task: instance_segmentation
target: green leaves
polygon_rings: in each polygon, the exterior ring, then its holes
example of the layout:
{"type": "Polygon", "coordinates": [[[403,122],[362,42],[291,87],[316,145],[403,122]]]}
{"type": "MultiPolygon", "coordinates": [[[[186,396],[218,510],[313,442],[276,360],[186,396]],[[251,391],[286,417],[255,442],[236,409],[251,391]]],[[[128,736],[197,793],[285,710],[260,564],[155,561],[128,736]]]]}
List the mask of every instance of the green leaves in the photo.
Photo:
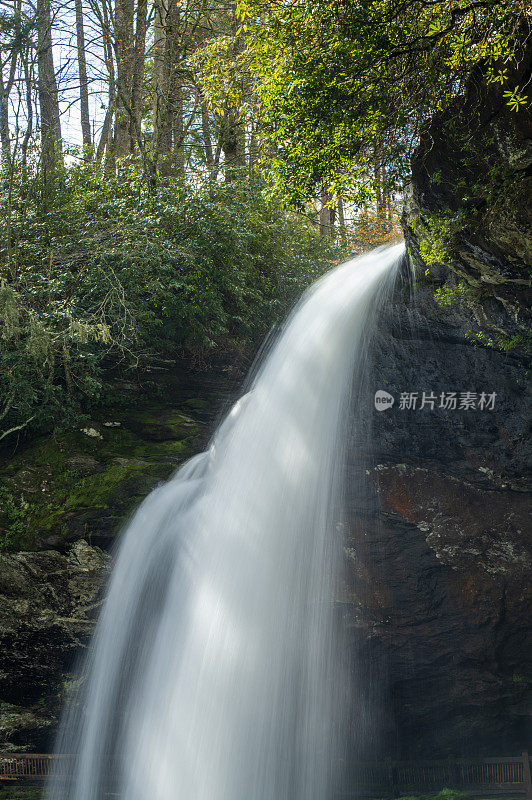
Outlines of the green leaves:
{"type": "Polygon", "coordinates": [[[515,88],[517,89],[504,91],[503,95],[506,99],[508,104],[512,111],[517,112],[520,108],[522,106],[526,105],[528,101],[528,96],[526,95],[520,94],[520,87],[515,88]]]}
{"type": "Polygon", "coordinates": [[[274,322],[283,316],[300,291],[329,265],[330,249],[307,224],[267,197],[252,183],[234,183],[229,186],[208,182],[194,189],[169,180],[150,192],[141,182],[134,168],[122,172],[119,180],[104,174],[93,164],[71,169],[51,211],[40,208],[38,182],[22,181],[14,187],[9,232],[5,213],[0,214],[0,376],[0,434],[18,425],[40,429],[59,424],[113,399],[115,377],[131,373],[136,375],[161,358],[207,364],[213,354],[250,351],[274,322]],[[6,245],[8,232],[11,240],[11,262],[6,245]]]}
{"type": "Polygon", "coordinates": [[[420,129],[437,112],[446,110],[464,92],[473,70],[484,73],[488,82],[504,89],[504,97],[513,111],[520,111],[529,100],[523,89],[507,83],[516,64],[526,61],[521,51],[531,21],[519,0],[438,0],[428,3],[418,0],[398,4],[388,0],[301,0],[285,3],[239,0],[239,12],[246,21],[246,54],[241,54],[259,96],[264,145],[271,180],[288,201],[297,204],[314,197],[323,183],[335,187],[345,198],[360,199],[366,173],[371,172],[375,149],[387,174],[408,176],[410,154],[416,145],[420,129]]]}

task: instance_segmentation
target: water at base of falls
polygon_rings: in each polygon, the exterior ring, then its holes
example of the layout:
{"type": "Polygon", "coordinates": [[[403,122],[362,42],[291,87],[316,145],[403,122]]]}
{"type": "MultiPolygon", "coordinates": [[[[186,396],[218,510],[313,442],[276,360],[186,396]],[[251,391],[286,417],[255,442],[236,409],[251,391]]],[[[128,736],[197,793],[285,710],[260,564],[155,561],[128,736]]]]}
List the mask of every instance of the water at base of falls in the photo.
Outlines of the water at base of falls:
{"type": "Polygon", "coordinates": [[[66,712],[58,742],[58,752],[79,754],[72,777],[50,781],[48,800],[100,800],[111,796],[129,800],[326,800],[334,795],[346,687],[334,627],[334,597],[343,545],[337,523],[348,405],[354,373],[363,366],[368,335],[384,289],[389,284],[403,249],[399,244],[352,260],[328,273],[305,294],[257,374],[248,394],[241,398],[218,430],[209,450],[186,463],[169,482],[153,491],[140,507],[124,535],[89,658],[85,687],[66,712]]]}

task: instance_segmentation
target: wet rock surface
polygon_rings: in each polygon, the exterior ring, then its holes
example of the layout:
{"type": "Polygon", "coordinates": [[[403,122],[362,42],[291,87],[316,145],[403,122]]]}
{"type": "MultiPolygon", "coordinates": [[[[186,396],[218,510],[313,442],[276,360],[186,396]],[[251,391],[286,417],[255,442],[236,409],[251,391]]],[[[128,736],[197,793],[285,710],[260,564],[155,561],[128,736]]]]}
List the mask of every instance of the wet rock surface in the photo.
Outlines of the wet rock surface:
{"type": "Polygon", "coordinates": [[[102,590],[110,565],[110,555],[82,540],[77,540],[65,554],[54,551],[3,553],[0,557],[0,751],[15,751],[46,752],[50,745],[50,735],[56,724],[60,707],[67,693],[72,679],[71,670],[77,655],[85,649],[92,634],[100,605],[102,590]]]}
{"type": "Polygon", "coordinates": [[[0,457],[0,751],[50,752],[61,706],[76,677],[78,660],[84,656],[95,622],[111,558],[109,554],[123,525],[149,491],[167,478],[188,458],[205,447],[219,413],[230,403],[235,383],[223,376],[177,377],[176,385],[169,379],[165,398],[150,398],[135,385],[123,387],[131,401],[126,407],[110,410],[80,424],[77,429],[42,437],[0,457]]]}
{"type": "Polygon", "coordinates": [[[532,265],[532,108],[530,102],[521,104],[517,110],[510,107],[504,94],[529,83],[532,75],[532,45],[529,35],[523,35],[523,45],[519,57],[509,68],[504,89],[486,81],[480,72],[473,72],[464,96],[459,98],[446,110],[436,115],[423,132],[412,162],[411,186],[402,220],[411,257],[420,275],[428,268],[432,275],[446,280],[453,274],[478,291],[485,290],[491,299],[492,318],[508,312],[502,331],[494,318],[490,322],[507,338],[517,334],[523,342],[529,337],[531,320],[530,286],[532,265]]]}
{"type": "Polygon", "coordinates": [[[0,460],[0,549],[64,549],[72,540],[82,537],[99,546],[109,547],[133,510],[156,484],[169,478],[180,464],[203,447],[212,428],[213,407],[218,407],[209,396],[194,394],[194,387],[175,401],[136,399],[132,393],[130,407],[110,410],[63,433],[41,437],[0,460]]]}
{"type": "Polygon", "coordinates": [[[342,605],[358,662],[368,666],[360,680],[379,711],[367,738],[373,748],[402,757],[430,757],[468,754],[519,754],[529,740],[532,674],[530,582],[531,566],[530,486],[531,442],[529,434],[530,405],[526,387],[526,361],[518,355],[473,344],[465,335],[471,324],[471,311],[439,308],[430,289],[420,289],[410,299],[401,291],[381,320],[372,351],[371,378],[363,393],[365,427],[352,442],[346,553],[348,574],[342,605]],[[379,412],[374,409],[374,392],[383,388],[395,398],[392,408],[379,412]],[[481,393],[496,395],[493,410],[478,408],[481,393]],[[460,409],[460,394],[470,392],[475,396],[475,408],[460,409]],[[441,397],[456,391],[457,408],[440,408],[441,397]],[[367,472],[356,469],[356,453],[365,453],[367,472]],[[416,408],[406,408],[411,392],[416,396],[416,408]],[[436,399],[422,406],[423,394],[436,399]]]}
{"type": "MultiPolygon", "coordinates": [[[[389,713],[384,722],[388,747],[402,754],[445,755],[450,753],[517,754],[530,743],[532,698],[530,580],[532,562],[530,397],[528,393],[532,249],[532,118],[529,102],[512,111],[498,88],[474,74],[465,96],[436,117],[423,133],[412,166],[412,183],[402,223],[417,287],[410,301],[404,289],[383,319],[374,349],[375,388],[388,389],[397,399],[391,411],[372,414],[374,439],[366,507],[353,513],[351,521],[361,556],[350,568],[361,575],[360,610],[350,618],[355,637],[384,679],[389,713]],[[477,409],[440,408],[440,395],[454,391],[476,393],[477,409]],[[418,392],[417,409],[400,409],[400,392],[418,392]],[[477,408],[482,393],[497,393],[493,410],[477,408]],[[420,408],[423,391],[435,393],[435,407],[420,408]],[[370,584],[382,587],[378,597],[370,584]]],[[[531,77],[532,50],[527,37],[520,58],[508,71],[508,89],[531,77]]]]}

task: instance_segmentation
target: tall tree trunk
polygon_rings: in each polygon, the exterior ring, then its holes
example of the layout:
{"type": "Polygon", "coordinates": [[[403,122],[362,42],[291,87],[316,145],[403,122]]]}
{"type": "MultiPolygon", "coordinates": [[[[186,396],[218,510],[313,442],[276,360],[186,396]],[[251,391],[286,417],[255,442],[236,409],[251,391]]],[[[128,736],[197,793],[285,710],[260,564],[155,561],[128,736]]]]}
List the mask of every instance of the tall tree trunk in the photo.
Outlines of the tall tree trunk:
{"type": "Polygon", "coordinates": [[[185,153],[184,144],[185,134],[184,111],[184,96],[182,84],[180,80],[176,80],[175,105],[175,110],[173,114],[172,140],[173,158],[172,170],[176,177],[184,178],[185,174],[185,153]]]}
{"type": "Polygon", "coordinates": [[[225,168],[225,178],[227,182],[231,182],[241,176],[246,165],[245,140],[244,122],[238,116],[236,110],[231,109],[225,113],[220,123],[220,127],[222,136],[222,149],[224,154],[225,168]]]}
{"type": "Polygon", "coordinates": [[[105,149],[109,146],[111,139],[111,125],[114,112],[114,100],[112,105],[110,96],[109,103],[104,119],[99,141],[96,152],[96,159],[99,163],[104,155],[105,149]]]}
{"type": "MultiPolygon", "coordinates": [[[[22,38],[21,25],[21,0],[15,0],[14,9],[14,42],[8,62],[9,68],[7,83],[4,84],[3,72],[0,58],[0,139],[2,151],[2,160],[6,163],[11,163],[11,138],[9,126],[9,98],[14,85],[17,71],[17,65],[19,61],[23,62],[24,55],[15,42],[22,38]]],[[[27,113],[28,118],[31,116],[32,110],[28,105],[27,113]]]]}
{"type": "Polygon", "coordinates": [[[184,136],[183,105],[182,88],[179,76],[180,54],[180,8],[175,2],[166,7],[165,0],[156,0],[154,32],[154,104],[153,113],[156,159],[158,161],[160,174],[183,174],[184,166],[183,140],[184,136]]]}
{"type": "Polygon", "coordinates": [[[55,178],[58,166],[62,160],[61,147],[62,142],[57,84],[54,66],[52,46],[50,0],[37,0],[38,50],[37,54],[38,72],[38,94],[39,100],[43,166],[45,179],[45,184],[49,185],[55,178]]]}
{"type": "Polygon", "coordinates": [[[321,191],[320,202],[321,200],[319,220],[319,231],[321,236],[327,236],[334,237],[332,209],[327,205],[332,200],[332,196],[327,187],[324,185],[321,191]]]}
{"type": "MultiPolygon", "coordinates": [[[[240,118],[236,109],[228,109],[221,121],[222,143],[225,165],[225,180],[230,183],[239,177],[243,177],[243,172],[246,165],[245,131],[244,120],[240,118]]],[[[233,47],[235,56],[243,50],[243,42],[237,34],[238,24],[234,7],[231,11],[231,28],[234,38],[234,43],[233,47]]]]}
{"type": "Polygon", "coordinates": [[[109,82],[108,85],[108,105],[101,133],[96,155],[97,160],[101,161],[105,152],[105,170],[109,173],[113,173],[115,168],[115,163],[112,144],[113,140],[113,135],[112,124],[115,112],[116,100],[116,86],[115,69],[111,34],[112,36],[107,9],[106,0],[102,4],[102,15],[100,21],[102,30],[103,42],[104,58],[107,69],[109,82]]]}
{"type": "Polygon", "coordinates": [[[260,177],[258,166],[260,159],[260,147],[257,135],[258,129],[258,124],[253,125],[249,139],[249,177],[259,181],[260,177]]]}
{"type": "Polygon", "coordinates": [[[134,0],[116,0],[114,26],[117,68],[116,91],[116,113],[113,146],[113,156],[120,157],[127,155],[131,148],[131,113],[133,74],[135,57],[133,29],[134,25],[134,0]]]}
{"type": "Polygon", "coordinates": [[[82,138],[84,150],[84,158],[89,161],[92,157],[92,140],[90,120],[87,72],[83,18],[82,0],[75,0],[76,28],[79,81],[81,122],[82,138]]]}
{"type": "Polygon", "coordinates": [[[374,176],[377,207],[377,214],[384,216],[385,206],[383,187],[383,181],[380,152],[376,144],[374,146],[374,176]]]}
{"type": "Polygon", "coordinates": [[[27,117],[25,134],[22,143],[21,148],[22,164],[25,169],[27,162],[27,152],[31,136],[33,132],[33,83],[30,68],[30,49],[28,45],[25,52],[21,57],[24,79],[26,102],[27,117]]]}
{"type": "Polygon", "coordinates": [[[340,238],[342,246],[345,247],[347,246],[347,234],[345,222],[344,206],[341,198],[338,198],[338,213],[340,232],[340,238]]]}
{"type": "Polygon", "coordinates": [[[0,138],[2,150],[2,161],[6,163],[10,163],[11,153],[11,142],[9,130],[9,97],[4,82],[2,73],[0,68],[0,138]]]}
{"type": "Polygon", "coordinates": [[[148,4],[147,0],[138,0],[136,18],[134,53],[134,62],[131,99],[131,150],[141,146],[142,100],[142,92],[143,86],[146,51],[146,42],[147,22],[148,4]]]}
{"type": "Polygon", "coordinates": [[[154,99],[153,120],[156,158],[160,155],[168,157],[171,147],[171,137],[172,123],[169,105],[171,90],[169,83],[170,79],[170,68],[168,56],[168,12],[164,0],[155,0],[154,41],[153,54],[154,99]]]}
{"type": "Polygon", "coordinates": [[[214,155],[212,143],[210,123],[209,115],[207,106],[204,101],[201,104],[201,113],[202,133],[205,157],[206,165],[211,168],[214,164],[214,155]]]}

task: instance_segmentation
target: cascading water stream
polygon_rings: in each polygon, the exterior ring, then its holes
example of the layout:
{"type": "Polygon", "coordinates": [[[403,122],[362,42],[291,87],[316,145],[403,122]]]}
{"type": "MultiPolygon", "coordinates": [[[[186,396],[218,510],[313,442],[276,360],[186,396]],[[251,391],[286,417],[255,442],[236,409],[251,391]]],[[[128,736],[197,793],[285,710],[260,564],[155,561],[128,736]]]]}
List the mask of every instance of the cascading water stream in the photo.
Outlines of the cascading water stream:
{"type": "Polygon", "coordinates": [[[334,595],[341,564],[342,540],[337,527],[347,412],[353,377],[363,364],[368,331],[384,288],[389,283],[403,247],[398,245],[353,260],[328,273],[305,294],[258,373],[249,392],[236,405],[216,433],[209,450],[186,463],[169,482],[153,491],[140,507],[124,535],[89,659],[85,688],[64,717],[57,751],[79,754],[74,775],[67,781],[50,782],[49,800],[100,800],[111,795],[126,800],[326,800],[335,790],[334,766],[342,720],[344,682],[334,627],[334,595]]]}

